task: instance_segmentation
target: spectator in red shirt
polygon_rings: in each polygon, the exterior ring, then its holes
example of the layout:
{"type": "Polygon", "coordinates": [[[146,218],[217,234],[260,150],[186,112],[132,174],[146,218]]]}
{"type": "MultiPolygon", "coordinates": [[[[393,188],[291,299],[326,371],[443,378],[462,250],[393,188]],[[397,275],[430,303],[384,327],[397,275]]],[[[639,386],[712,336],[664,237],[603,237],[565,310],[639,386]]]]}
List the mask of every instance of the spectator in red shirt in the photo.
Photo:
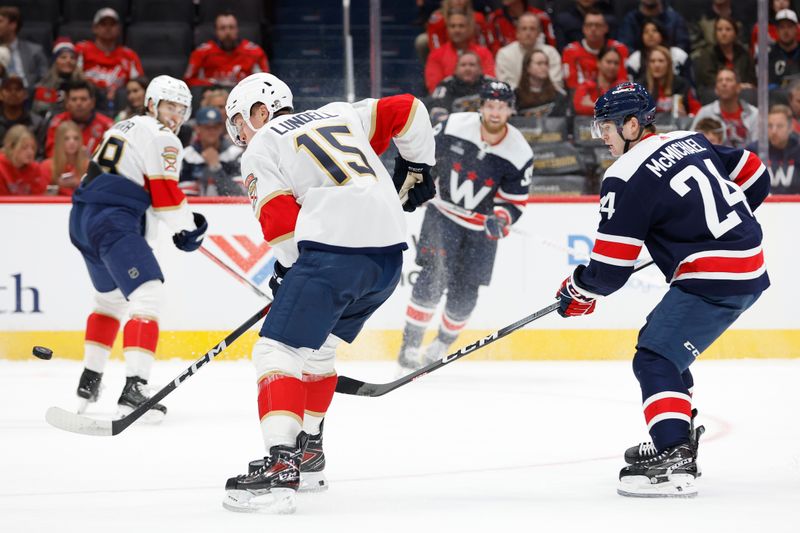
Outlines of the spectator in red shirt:
{"type": "Polygon", "coordinates": [[[577,86],[573,98],[573,103],[576,115],[593,115],[595,103],[599,96],[618,84],[627,80],[626,76],[620,74],[620,68],[623,62],[622,57],[618,49],[613,46],[600,51],[597,62],[597,74],[596,79],[588,79],[577,86]]]}
{"type": "Polygon", "coordinates": [[[246,39],[239,39],[237,18],[230,11],[218,14],[215,20],[215,38],[204,43],[192,52],[184,79],[189,86],[200,86],[215,85],[231,87],[235,86],[238,82],[251,74],[259,72],[269,72],[269,66],[265,52],[260,46],[246,39]]]}
{"type": "Polygon", "coordinates": [[[485,46],[484,38],[488,30],[487,22],[483,14],[473,9],[471,0],[443,0],[441,8],[433,12],[427,22],[426,28],[428,47],[429,51],[436,49],[445,44],[448,40],[446,17],[451,11],[463,11],[474,19],[474,37],[475,41],[485,46]]]}
{"type": "Polygon", "coordinates": [[[43,194],[47,188],[48,181],[42,177],[39,165],[34,159],[36,152],[36,142],[32,133],[24,125],[17,125],[10,128],[3,139],[3,147],[0,153],[0,196],[29,195],[43,194]]]}
{"type": "Polygon", "coordinates": [[[527,0],[502,0],[503,7],[497,9],[490,14],[488,20],[488,32],[486,39],[488,46],[492,53],[496,54],[498,50],[516,40],[516,24],[518,19],[523,13],[530,12],[537,16],[540,21],[541,31],[540,38],[544,44],[556,47],[556,40],[552,22],[548,14],[544,11],[528,5],[527,0]]]}
{"type": "Polygon", "coordinates": [[[439,48],[431,52],[425,66],[425,82],[427,90],[430,94],[443,79],[454,74],[459,55],[465,51],[470,50],[476,53],[480,59],[483,73],[491,77],[495,77],[495,66],[493,56],[487,48],[476,44],[472,38],[474,20],[469,18],[464,12],[454,12],[449,13],[447,20],[447,25],[449,41],[439,48]]]}
{"type": "Polygon", "coordinates": [[[46,157],[52,157],[54,148],[56,128],[64,121],[69,120],[76,122],[81,129],[84,147],[90,155],[100,143],[105,131],[113,125],[113,119],[95,111],[96,103],[94,88],[90,83],[84,81],[71,83],[67,90],[66,99],[66,111],[53,117],[49,125],[45,147],[46,157]]]}
{"type": "Polygon", "coordinates": [[[120,19],[118,14],[113,8],[101,8],[94,16],[92,29],[95,37],[95,41],[82,41],[76,45],[80,64],[86,78],[98,88],[101,102],[101,108],[105,109],[113,103],[116,91],[125,85],[129,79],[143,75],[144,71],[138,53],[118,43],[121,33],[120,19]]]}
{"type": "Polygon", "coordinates": [[[75,122],[68,120],[61,123],[56,129],[53,157],[43,161],[40,165],[43,178],[55,188],[58,195],[71,196],[73,192],[79,185],[80,181],[88,166],[88,155],[82,144],[82,133],[80,128],[75,122]]]}
{"type": "Polygon", "coordinates": [[[46,121],[53,115],[63,112],[66,87],[72,82],[85,80],[81,69],[77,63],[77,54],[75,46],[68,38],[58,38],[55,43],[52,51],[53,58],[51,67],[42,81],[36,86],[31,111],[46,121]]]}
{"type": "Polygon", "coordinates": [[[564,50],[562,56],[565,84],[567,88],[574,89],[580,84],[588,80],[596,80],[598,70],[598,54],[603,49],[613,48],[617,50],[622,60],[619,65],[618,79],[626,79],[627,75],[624,62],[628,55],[627,47],[616,40],[607,38],[609,27],[601,11],[592,7],[585,12],[583,27],[584,39],[570,43],[564,50]]]}

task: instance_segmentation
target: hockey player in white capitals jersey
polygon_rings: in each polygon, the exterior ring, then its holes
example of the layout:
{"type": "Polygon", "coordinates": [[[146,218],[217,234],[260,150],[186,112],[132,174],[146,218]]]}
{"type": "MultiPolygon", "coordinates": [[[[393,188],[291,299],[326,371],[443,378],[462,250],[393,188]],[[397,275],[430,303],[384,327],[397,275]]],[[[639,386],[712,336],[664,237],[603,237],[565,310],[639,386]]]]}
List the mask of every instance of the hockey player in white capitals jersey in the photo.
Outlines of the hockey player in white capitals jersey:
{"type": "MultiPolygon", "coordinates": [[[[73,206],[70,216],[70,238],[82,254],[95,290],[95,308],[88,318],[85,336],[84,370],[76,390],[83,408],[98,397],[102,375],[122,319],[128,317],[123,330],[123,351],[125,356],[127,381],[117,403],[123,416],[148,399],[146,388],[159,335],[158,321],[163,307],[163,274],[148,242],[154,238],[157,219],[163,220],[174,233],[173,243],[183,251],[195,251],[202,242],[207,226],[202,215],[190,212],[185,198],[178,185],[183,148],[175,133],[191,113],[191,93],[184,82],[167,76],[158,76],[150,82],[145,95],[146,116],[138,116],[117,123],[105,133],[103,141],[95,152],[80,186],[73,195],[73,206]]],[[[146,416],[157,421],[166,413],[166,407],[157,403],[146,416]]]]}
{"type": "Polygon", "coordinates": [[[600,223],[588,266],[580,265],[561,285],[559,314],[567,318],[592,313],[598,299],[623,287],[644,245],[671,286],[659,304],[652,310],[639,334],[632,366],[641,388],[644,416],[652,442],[625,451],[626,466],[619,473],[621,495],[639,497],[690,497],[696,495],[698,441],[703,429],[693,425],[692,401],[693,379],[689,366],[743,313],[753,305],[769,284],[762,246],[762,230],[753,213],[768,195],[770,183],[765,165],[750,151],[712,145],[699,133],[684,131],[655,134],[655,101],[640,84],[624,82],[601,96],[595,104],[593,135],[602,139],[618,160],[606,170],[601,186],[600,223]]]}
{"type": "Polygon", "coordinates": [[[275,297],[252,353],[258,377],[258,408],[267,456],[251,464],[250,473],[227,480],[224,507],[236,511],[294,512],[296,490],[324,490],[328,486],[323,474],[322,421],[334,394],[337,378],[334,366],[335,349],[341,341],[352,342],[368,318],[394,291],[401,273],[402,251],[407,248],[404,214],[435,195],[430,169],[436,161],[433,132],[425,106],[410,94],[352,103],[332,103],[313,111],[293,113],[291,91],[287,85],[271,74],[255,73],[242,81],[232,90],[226,105],[229,132],[236,143],[247,147],[242,157],[242,174],[265,239],[272,245],[277,261],[270,285],[275,297]],[[378,158],[392,139],[400,152],[393,179],[378,158]],[[416,185],[405,195],[408,185],[417,181],[416,185]]]}

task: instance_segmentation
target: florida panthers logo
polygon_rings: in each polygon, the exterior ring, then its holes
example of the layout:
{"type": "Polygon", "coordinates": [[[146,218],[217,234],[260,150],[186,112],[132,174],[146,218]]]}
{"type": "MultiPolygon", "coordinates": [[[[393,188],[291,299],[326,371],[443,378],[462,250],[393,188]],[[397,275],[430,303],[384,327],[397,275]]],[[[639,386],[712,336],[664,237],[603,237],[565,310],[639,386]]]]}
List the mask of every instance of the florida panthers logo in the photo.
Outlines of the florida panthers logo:
{"type": "Polygon", "coordinates": [[[245,178],[245,184],[247,191],[248,196],[251,202],[252,207],[255,211],[258,201],[257,186],[257,178],[251,173],[245,178]]]}

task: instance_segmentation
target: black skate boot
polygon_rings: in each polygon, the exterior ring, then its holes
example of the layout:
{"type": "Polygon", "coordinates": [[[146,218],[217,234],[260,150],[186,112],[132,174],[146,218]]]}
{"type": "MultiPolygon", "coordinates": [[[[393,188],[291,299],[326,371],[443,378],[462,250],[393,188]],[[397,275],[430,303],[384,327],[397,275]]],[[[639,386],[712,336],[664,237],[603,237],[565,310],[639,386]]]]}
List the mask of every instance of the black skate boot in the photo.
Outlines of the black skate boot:
{"type": "MultiPolygon", "coordinates": [[[[649,459],[657,455],[657,450],[652,442],[644,442],[626,449],[624,459],[627,464],[633,464],[639,461],[649,459]]],[[[700,426],[695,429],[695,420],[698,414],[697,409],[692,409],[692,416],[690,424],[690,440],[693,440],[696,447],[700,437],[705,431],[704,427],[700,426]]]]}
{"type": "Polygon", "coordinates": [[[264,458],[262,466],[249,474],[227,479],[226,494],[223,505],[226,509],[237,512],[265,512],[273,514],[292,514],[296,508],[296,493],[300,485],[300,468],[303,456],[308,440],[308,435],[302,431],[298,436],[295,446],[278,445],[271,448],[269,456],[264,458]]]}
{"type": "MultiPolygon", "coordinates": [[[[320,426],[320,433],[313,435],[309,435],[307,443],[300,467],[300,479],[299,492],[320,492],[328,490],[329,486],[324,473],[325,465],[325,457],[323,449],[323,431],[324,419],[320,426]]],[[[260,459],[249,462],[248,469],[249,474],[253,473],[265,464],[265,459],[260,459]]]]}
{"type": "Polygon", "coordinates": [[[100,394],[101,382],[103,374],[84,368],[83,372],[80,378],[78,387],[76,392],[79,399],[79,403],[77,411],[79,414],[85,411],[89,403],[96,402],[100,394]]]}
{"type": "Polygon", "coordinates": [[[620,484],[617,490],[618,494],[625,496],[650,498],[661,497],[672,497],[691,498],[697,495],[695,480],[697,476],[697,448],[691,443],[685,443],[664,450],[655,456],[624,467],[619,474],[620,484]]]}
{"type": "MultiPolygon", "coordinates": [[[[147,385],[147,381],[137,376],[126,377],[126,383],[118,400],[118,408],[120,416],[126,416],[150,399],[150,397],[144,387],[147,385]]],[[[163,419],[167,412],[167,408],[163,404],[155,403],[143,417],[142,420],[149,423],[160,423],[163,419]]]]}

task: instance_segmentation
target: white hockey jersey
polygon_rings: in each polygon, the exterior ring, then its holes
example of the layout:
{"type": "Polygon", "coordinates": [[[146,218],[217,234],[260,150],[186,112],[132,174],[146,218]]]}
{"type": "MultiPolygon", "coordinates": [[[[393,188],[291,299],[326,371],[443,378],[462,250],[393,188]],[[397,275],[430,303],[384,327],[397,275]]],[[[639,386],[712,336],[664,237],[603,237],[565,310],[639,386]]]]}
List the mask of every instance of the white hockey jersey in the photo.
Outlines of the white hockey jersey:
{"type": "Polygon", "coordinates": [[[151,116],[135,116],[129,119],[119,122],[105,132],[103,140],[92,156],[92,161],[104,172],[122,176],[136,183],[149,192],[153,204],[148,211],[148,240],[152,240],[156,226],[152,223],[154,214],[166,223],[174,233],[196,228],[184,194],[178,186],[183,154],[182,144],[174,133],[151,116]]]}
{"type": "Polygon", "coordinates": [[[372,253],[406,248],[405,216],[391,178],[378,157],[393,139],[401,156],[408,161],[435,165],[435,143],[428,113],[423,103],[407,94],[353,103],[331,103],[317,110],[281,116],[264,125],[250,142],[242,158],[242,172],[255,215],[261,226],[265,240],[273,246],[277,259],[287,268],[294,263],[303,247],[322,249],[347,253],[372,253]]]}

